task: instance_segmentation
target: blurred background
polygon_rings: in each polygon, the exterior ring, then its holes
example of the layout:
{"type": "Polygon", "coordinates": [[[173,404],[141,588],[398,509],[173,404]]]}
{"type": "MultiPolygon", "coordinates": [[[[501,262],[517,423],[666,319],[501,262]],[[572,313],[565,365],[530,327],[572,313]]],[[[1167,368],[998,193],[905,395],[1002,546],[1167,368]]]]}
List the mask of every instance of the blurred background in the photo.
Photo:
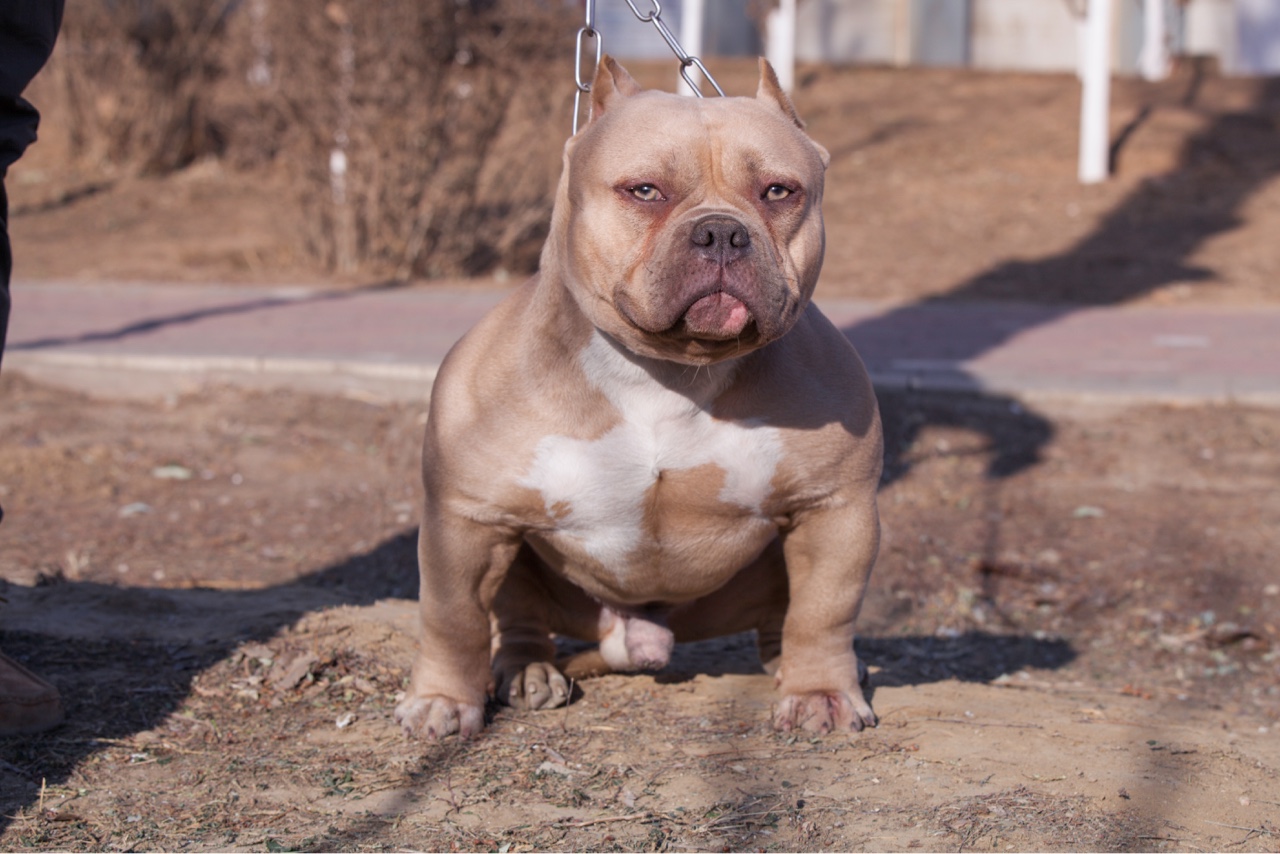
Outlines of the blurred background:
{"type": "MultiPolygon", "coordinates": [[[[86,0],[70,6],[55,56],[26,94],[43,114],[41,138],[9,178],[19,277],[309,281],[319,275],[363,280],[525,275],[535,269],[571,112],[574,36],[582,17],[581,3],[516,0],[392,0],[319,4],[302,0],[86,0]]],[[[1074,186],[1083,0],[803,0],[796,6],[794,97],[814,136],[836,154],[827,193],[829,229],[837,235],[826,265],[832,293],[898,300],[937,293],[1010,258],[1056,252],[1086,236],[1148,179],[1189,168],[1204,171],[1191,198],[1162,198],[1162,208],[1196,207],[1224,181],[1247,180],[1250,194],[1275,192],[1255,181],[1257,147],[1274,141],[1274,109],[1264,76],[1280,73],[1280,8],[1268,0],[1115,0],[1110,64],[1117,76],[1110,112],[1112,182],[1093,191],[1074,186]],[[1147,14],[1160,13],[1166,62],[1149,80],[1138,76],[1147,14]],[[945,272],[926,268],[903,241],[903,228],[949,259],[945,272]],[[1224,115],[1239,133],[1218,134],[1224,115]]],[[[702,0],[702,53],[730,94],[752,94],[771,3],[754,0],[702,0]]],[[[646,85],[674,89],[677,66],[664,42],[622,2],[599,2],[598,23],[606,50],[622,58],[646,85]]],[[[1218,283],[1258,291],[1258,264],[1225,258],[1211,265],[1218,283]]],[[[687,4],[672,0],[661,7],[672,31],[688,32],[687,4]]],[[[1203,291],[1199,274],[1163,284],[1203,291]]]]}
{"type": "MultiPolygon", "coordinates": [[[[1087,8],[1087,0],[802,0],[797,4],[796,53],[800,61],[962,67],[1010,71],[1074,71],[1078,63],[1077,31],[1087,8]]],[[[1165,19],[1169,49],[1176,54],[1215,57],[1230,74],[1280,74],[1280,40],[1271,3],[1263,0],[1158,0],[1159,13],[1165,19]]],[[[701,0],[700,5],[707,52],[716,55],[762,54],[764,43],[752,19],[759,20],[761,8],[772,4],[739,0],[701,0]]],[[[658,58],[667,50],[622,2],[600,4],[600,29],[611,34],[609,49],[620,56],[658,58]]],[[[1120,74],[1137,74],[1147,16],[1154,4],[1128,0],[1113,6],[1113,69],[1120,74]]],[[[663,18],[678,29],[684,22],[687,0],[662,3],[663,18]]]]}

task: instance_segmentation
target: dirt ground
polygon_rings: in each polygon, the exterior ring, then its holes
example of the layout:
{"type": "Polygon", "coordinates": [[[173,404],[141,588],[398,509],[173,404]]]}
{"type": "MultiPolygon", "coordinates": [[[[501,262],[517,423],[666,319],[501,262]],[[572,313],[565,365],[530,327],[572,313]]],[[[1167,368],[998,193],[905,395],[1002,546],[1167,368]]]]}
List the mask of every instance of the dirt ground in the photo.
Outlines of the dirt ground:
{"type": "Polygon", "coordinates": [[[746,636],[684,649],[660,676],[617,676],[583,682],[581,699],[565,710],[529,714],[494,708],[492,726],[472,744],[406,742],[390,717],[412,656],[414,466],[422,408],[375,401],[219,390],[155,403],[96,401],[8,376],[0,388],[0,482],[7,514],[0,576],[10,580],[0,643],[57,682],[68,699],[69,722],[47,736],[0,741],[4,849],[830,850],[1073,849],[1275,850],[1280,824],[1279,596],[1273,559],[1280,520],[1280,412],[1231,408],[1080,409],[1050,421],[1000,400],[915,394],[883,396],[891,450],[882,500],[887,539],[860,626],[881,728],[815,739],[774,734],[767,723],[772,688],[746,636]]]}
{"type": "MultiPolygon", "coordinates": [[[[494,707],[489,729],[474,742],[406,742],[390,718],[412,655],[417,456],[425,409],[368,395],[340,398],[216,388],[154,402],[92,399],[6,374],[0,378],[1,647],[59,684],[69,721],[44,737],[0,739],[0,849],[25,850],[1184,850],[1277,851],[1280,842],[1280,573],[1280,411],[1230,406],[1029,405],[997,396],[885,393],[884,546],[860,624],[859,652],[870,665],[878,730],[813,739],[773,733],[767,722],[772,689],[746,636],[681,648],[665,673],[589,680],[569,708],[532,714],[494,707]]],[[[832,150],[824,293],[913,301],[932,298],[1255,304],[1280,300],[1280,92],[1273,81],[1223,80],[1185,66],[1173,82],[1117,85],[1118,178],[1098,188],[1073,183],[1075,84],[1067,78],[880,70],[810,70],[797,98],[815,136],[832,150]]],[[[123,178],[99,185],[59,172],[35,150],[11,180],[19,276],[313,282],[268,176],[235,175],[207,162],[164,182],[123,178]]],[[[749,88],[749,68],[726,64],[728,86],[749,88]]]]}

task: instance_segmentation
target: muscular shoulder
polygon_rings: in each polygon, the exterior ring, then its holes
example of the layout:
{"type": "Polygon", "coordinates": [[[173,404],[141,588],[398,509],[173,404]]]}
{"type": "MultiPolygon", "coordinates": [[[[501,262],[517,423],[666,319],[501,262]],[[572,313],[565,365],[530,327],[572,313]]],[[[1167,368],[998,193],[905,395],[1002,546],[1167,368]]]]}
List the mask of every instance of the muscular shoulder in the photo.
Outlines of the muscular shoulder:
{"type": "Polygon", "coordinates": [[[878,425],[875,395],[864,365],[850,342],[815,306],[810,305],[788,334],[750,357],[727,404],[735,411],[731,417],[743,417],[752,411],[769,423],[802,431],[817,430],[835,422],[852,435],[865,435],[878,425]]]}

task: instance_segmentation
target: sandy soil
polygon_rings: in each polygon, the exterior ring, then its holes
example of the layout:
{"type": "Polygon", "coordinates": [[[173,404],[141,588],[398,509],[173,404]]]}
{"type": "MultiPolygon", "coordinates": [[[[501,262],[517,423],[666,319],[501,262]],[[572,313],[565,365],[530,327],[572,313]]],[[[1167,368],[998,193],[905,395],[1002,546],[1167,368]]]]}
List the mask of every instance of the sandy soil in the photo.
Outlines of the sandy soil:
{"type": "Polygon", "coordinates": [[[879,730],[814,739],[777,735],[767,725],[772,688],[746,636],[681,649],[666,673],[587,680],[570,708],[538,714],[494,708],[491,727],[475,743],[406,742],[390,718],[411,658],[414,629],[413,515],[420,408],[373,401],[219,390],[160,402],[96,401],[8,376],[0,388],[0,485],[7,513],[0,576],[10,580],[0,643],[62,686],[70,721],[46,737],[0,741],[0,848],[47,849],[823,850],[1081,849],[1274,850],[1280,827],[1280,680],[1276,679],[1280,598],[1273,558],[1280,521],[1280,412],[1231,408],[1081,409],[1051,421],[1002,401],[972,397],[885,395],[890,471],[882,493],[887,540],[861,624],[861,652],[872,667],[879,730]]]}
{"type": "MultiPolygon", "coordinates": [[[[881,728],[812,740],[774,734],[767,725],[771,689],[746,636],[682,649],[664,674],[587,680],[570,708],[531,715],[494,707],[490,728],[476,742],[409,743],[390,720],[412,656],[417,452],[425,412],[370,396],[339,398],[217,389],[156,401],[95,400],[7,375],[0,379],[0,580],[0,646],[58,683],[68,703],[69,722],[44,737],[0,740],[0,848],[19,850],[827,850],[1276,850],[1280,836],[1280,580],[1274,568],[1280,517],[1280,412],[1234,407],[1029,408],[999,396],[883,395],[889,450],[882,505],[887,537],[859,630],[881,728]]],[[[1280,296],[1280,153],[1275,82],[1223,80],[1186,70],[1162,87],[1126,82],[1117,86],[1118,179],[1098,188],[1073,183],[1075,84],[1067,78],[873,70],[811,70],[797,98],[814,134],[832,150],[825,292],[909,301],[940,297],[1077,301],[1275,302],[1280,296]]],[[[167,181],[65,175],[35,149],[12,180],[20,276],[313,281],[318,275],[295,250],[296,229],[270,176],[233,174],[205,163],[167,181]]],[[[726,64],[728,86],[749,89],[751,69],[726,64]]]]}

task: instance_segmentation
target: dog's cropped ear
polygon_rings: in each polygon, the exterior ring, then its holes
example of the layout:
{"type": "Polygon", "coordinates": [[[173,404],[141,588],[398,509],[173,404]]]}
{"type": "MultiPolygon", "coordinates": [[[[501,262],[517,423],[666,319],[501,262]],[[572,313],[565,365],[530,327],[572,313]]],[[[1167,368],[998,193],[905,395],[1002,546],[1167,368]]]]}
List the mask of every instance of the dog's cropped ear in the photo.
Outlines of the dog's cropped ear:
{"type": "MultiPolygon", "coordinates": [[[[757,92],[757,99],[776,106],[788,120],[801,130],[805,130],[805,124],[800,118],[790,99],[783,90],[771,65],[765,58],[761,57],[759,61],[761,76],[757,92]]],[[[826,149],[815,141],[810,140],[820,155],[824,168],[829,165],[830,156],[826,149]]]]}
{"type": "Polygon", "coordinates": [[[591,86],[591,106],[588,124],[597,119],[607,111],[611,102],[618,98],[629,97],[638,94],[642,88],[618,62],[607,54],[602,57],[591,86]]]}
{"type": "Polygon", "coordinates": [[[760,80],[756,96],[758,100],[766,101],[776,105],[790,121],[803,130],[805,125],[798,115],[790,99],[783,90],[771,65],[765,57],[759,57],[760,80]]]}

